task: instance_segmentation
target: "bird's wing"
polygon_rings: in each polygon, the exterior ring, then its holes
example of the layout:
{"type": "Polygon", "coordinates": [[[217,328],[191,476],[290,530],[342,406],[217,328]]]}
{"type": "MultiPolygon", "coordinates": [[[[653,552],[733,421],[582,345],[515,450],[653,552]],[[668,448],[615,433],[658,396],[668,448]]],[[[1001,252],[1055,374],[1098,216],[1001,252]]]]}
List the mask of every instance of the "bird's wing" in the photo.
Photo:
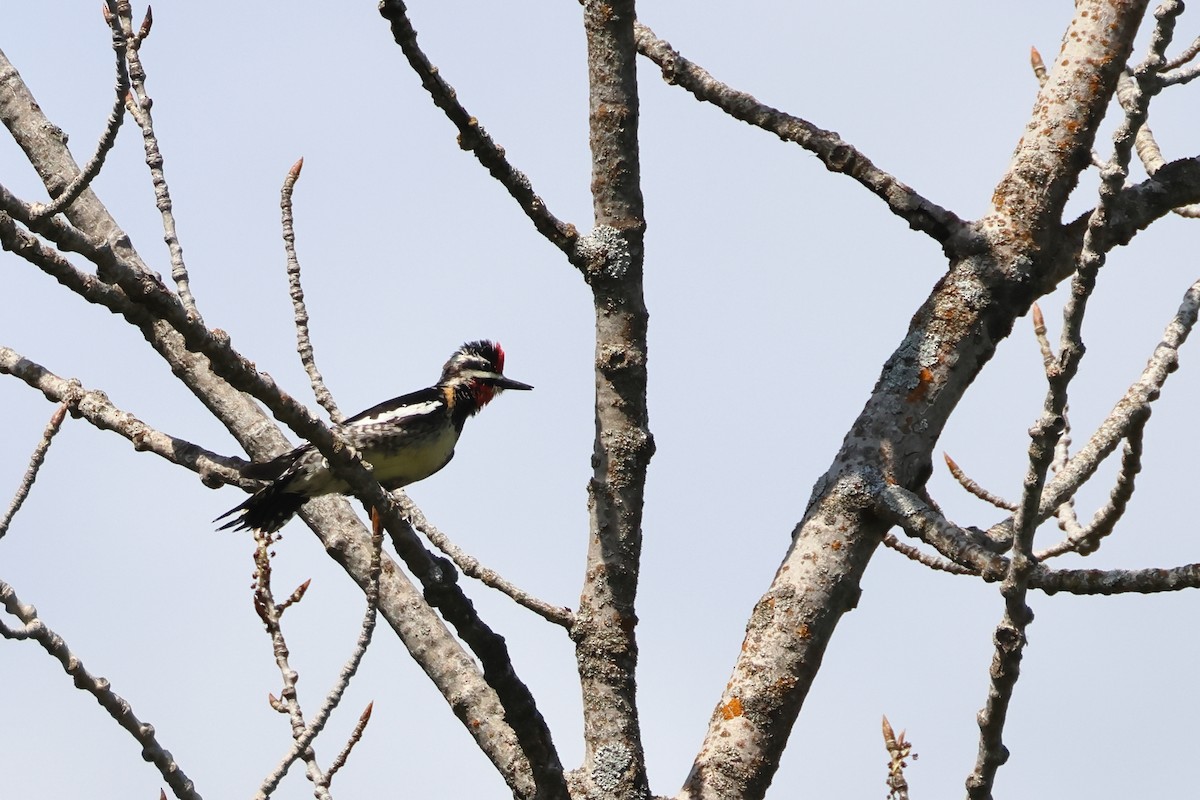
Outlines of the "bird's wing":
{"type": "MultiPolygon", "coordinates": [[[[370,446],[377,435],[384,433],[379,426],[386,426],[388,436],[397,444],[413,435],[417,435],[425,429],[420,420],[444,413],[445,397],[438,387],[430,387],[383,402],[349,418],[342,423],[341,430],[357,447],[370,446]]],[[[268,461],[251,463],[242,469],[243,477],[262,480],[278,480],[306,460],[318,458],[315,448],[309,442],[268,461]]]]}
{"type": "Polygon", "coordinates": [[[447,399],[439,387],[429,387],[383,402],[345,420],[343,424],[348,427],[382,424],[394,424],[406,417],[419,417],[440,411],[447,399]]]}

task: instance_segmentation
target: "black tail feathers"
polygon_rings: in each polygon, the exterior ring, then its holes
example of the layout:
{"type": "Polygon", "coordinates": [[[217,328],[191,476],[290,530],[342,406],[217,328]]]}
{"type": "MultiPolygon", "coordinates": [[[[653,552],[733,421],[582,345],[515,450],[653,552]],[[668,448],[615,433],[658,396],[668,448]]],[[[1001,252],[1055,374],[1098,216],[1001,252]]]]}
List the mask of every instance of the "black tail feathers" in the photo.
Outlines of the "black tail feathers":
{"type": "Polygon", "coordinates": [[[264,480],[275,480],[279,478],[299,460],[311,446],[300,447],[287,452],[266,462],[253,462],[245,466],[242,470],[243,477],[264,480]]]}
{"type": "Polygon", "coordinates": [[[269,534],[280,529],[299,509],[307,499],[304,495],[287,492],[278,484],[272,484],[257,492],[242,503],[216,518],[214,523],[241,511],[241,515],[219,527],[218,530],[248,530],[255,529],[269,534]]]}

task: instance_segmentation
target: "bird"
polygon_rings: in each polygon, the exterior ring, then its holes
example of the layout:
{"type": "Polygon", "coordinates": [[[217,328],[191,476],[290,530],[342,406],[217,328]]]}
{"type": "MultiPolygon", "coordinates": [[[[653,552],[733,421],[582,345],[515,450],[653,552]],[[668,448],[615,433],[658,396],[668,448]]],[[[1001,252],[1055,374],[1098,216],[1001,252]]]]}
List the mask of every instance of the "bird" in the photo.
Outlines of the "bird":
{"type": "MultiPolygon", "coordinates": [[[[373,475],[388,492],[418,482],[440,471],[452,458],[466,419],[476,414],[503,390],[532,390],[532,386],[506,377],[503,373],[505,354],[499,343],[480,339],[462,344],[444,364],[440,379],[435,385],[383,402],[345,420],[337,429],[373,468],[373,475]]],[[[322,495],[349,493],[349,486],[334,474],[327,461],[310,442],[269,461],[252,463],[241,470],[244,477],[272,481],[240,504],[215,519],[214,523],[235,515],[239,515],[218,528],[273,533],[282,528],[308,499],[322,495]]]]}

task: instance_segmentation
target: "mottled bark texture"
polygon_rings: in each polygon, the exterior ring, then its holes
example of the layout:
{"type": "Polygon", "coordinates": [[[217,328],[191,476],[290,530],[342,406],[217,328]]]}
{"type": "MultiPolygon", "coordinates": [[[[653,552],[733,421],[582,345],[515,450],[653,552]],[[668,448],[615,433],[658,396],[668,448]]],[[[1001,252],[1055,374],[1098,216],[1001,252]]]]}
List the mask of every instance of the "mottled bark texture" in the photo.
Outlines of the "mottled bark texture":
{"type": "Polygon", "coordinates": [[[913,318],[908,333],[887,362],[869,400],[847,436],[829,471],[821,478],[775,579],[754,610],[739,659],[713,716],[702,748],[679,797],[684,798],[761,798],[766,791],[837,622],[858,601],[860,576],[890,524],[873,512],[873,500],[887,484],[919,491],[931,473],[931,452],[951,412],[1014,323],[1049,284],[1062,260],[1075,258],[1058,247],[1063,206],[1087,164],[1097,128],[1129,54],[1146,3],[1078,2],[1076,14],[1009,168],[994,192],[992,211],[984,219],[943,243],[951,263],[948,271],[913,318]]]}
{"type": "Polygon", "coordinates": [[[592,798],[643,798],[649,794],[636,702],[637,624],[635,601],[642,543],[641,524],[646,470],[654,448],[647,417],[647,313],[643,298],[643,238],[645,226],[640,180],[634,2],[584,2],[590,88],[589,118],[595,229],[578,244],[579,262],[593,293],[595,320],[596,434],[588,493],[590,528],[585,581],[573,630],[584,705],[585,761],[576,778],[576,790],[592,798]]]}

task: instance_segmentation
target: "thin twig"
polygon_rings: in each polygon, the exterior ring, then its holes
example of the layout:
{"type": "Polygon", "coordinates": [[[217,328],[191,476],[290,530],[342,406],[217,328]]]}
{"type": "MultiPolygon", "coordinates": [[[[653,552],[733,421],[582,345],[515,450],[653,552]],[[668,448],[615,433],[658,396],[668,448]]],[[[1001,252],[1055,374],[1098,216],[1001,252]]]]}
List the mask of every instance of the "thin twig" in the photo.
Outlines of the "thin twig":
{"type": "Polygon", "coordinates": [[[373,701],[367,705],[362,713],[357,724],[351,733],[345,746],[331,764],[326,773],[327,781],[332,782],[333,777],[345,764],[353,749],[361,739],[366,727],[370,720],[373,709],[373,701]]]}
{"type": "Polygon", "coordinates": [[[999,508],[1011,511],[1015,509],[1015,504],[991,493],[965,474],[953,459],[947,453],[943,453],[944,460],[951,474],[960,485],[971,494],[999,508]]]}
{"type": "Polygon", "coordinates": [[[1008,570],[1008,560],[987,549],[968,535],[967,531],[954,524],[914,493],[897,485],[884,483],[878,489],[875,512],[888,523],[899,527],[908,535],[916,538],[935,548],[944,558],[979,575],[988,582],[999,581],[1008,570]]]}
{"type": "MultiPolygon", "coordinates": [[[[1165,164],[1151,177],[1144,181],[1126,186],[1114,208],[1104,247],[1109,248],[1127,244],[1139,233],[1166,213],[1173,212],[1186,217],[1196,217],[1200,203],[1200,158],[1180,158],[1165,164]]],[[[1087,211],[1068,223],[1063,230],[1066,241],[1081,240],[1091,211],[1087,211]]],[[[1051,276],[1051,286],[1066,276],[1055,271],[1051,276]]]]}
{"type": "MultiPolygon", "coordinates": [[[[278,534],[271,534],[254,531],[255,544],[254,559],[255,566],[253,599],[255,611],[264,624],[271,641],[276,663],[280,671],[283,685],[279,700],[271,705],[283,710],[290,718],[293,739],[300,742],[305,732],[305,724],[296,689],[298,674],[290,664],[290,652],[281,627],[282,606],[275,602],[271,585],[271,548],[278,540],[278,534]]],[[[331,800],[324,783],[324,774],[319,765],[309,737],[297,755],[306,762],[306,775],[314,785],[314,793],[318,800],[331,800]]]]}
{"type": "Polygon", "coordinates": [[[570,609],[553,605],[537,598],[506,580],[493,570],[483,566],[477,559],[466,553],[443,533],[429,522],[421,511],[404,492],[395,492],[394,496],[401,511],[414,527],[442,552],[448,556],[463,573],[506,595],[519,604],[551,622],[570,630],[574,622],[574,614],[570,609]]]}
{"type": "MultiPolygon", "coordinates": [[[[1063,431],[1055,446],[1054,455],[1051,465],[1051,473],[1056,474],[1067,468],[1070,458],[1070,423],[1066,408],[1062,416],[1063,422],[1063,431]]],[[[1055,510],[1055,514],[1060,528],[1071,536],[1082,534],[1084,528],[1079,521],[1075,508],[1075,498],[1073,496],[1055,510]]]]}
{"type": "MultiPolygon", "coordinates": [[[[956,526],[910,491],[895,485],[881,485],[876,494],[875,512],[883,519],[933,547],[946,558],[971,570],[990,583],[1001,580],[1009,571],[1009,559],[990,551],[971,536],[971,532],[956,526]]],[[[1200,588],[1200,564],[1192,563],[1168,568],[1096,570],[1051,569],[1041,564],[1036,564],[1029,578],[1029,587],[1051,594],[1062,592],[1075,595],[1093,595],[1150,594],[1200,588]]]]}
{"type": "MultiPolygon", "coordinates": [[[[102,168],[108,153],[114,144],[125,115],[125,104],[130,85],[130,78],[126,61],[127,43],[119,25],[115,23],[115,18],[110,16],[107,21],[112,31],[112,40],[116,64],[115,100],[94,153],[82,169],[51,203],[44,205],[39,204],[32,207],[32,215],[35,220],[56,215],[76,199],[83,191],[89,187],[102,168]]],[[[115,0],[110,0],[105,10],[116,9],[115,0]]]]}
{"type": "Polygon", "coordinates": [[[6,513],[0,520],[0,539],[4,536],[14,517],[25,501],[43,463],[52,440],[60,429],[67,412],[74,401],[70,399],[63,399],[55,410],[31,456],[28,467],[6,513]]]}
{"type": "Polygon", "coordinates": [[[1003,742],[1003,733],[1026,642],[1026,629],[1034,617],[1025,600],[1036,564],[1032,551],[1047,474],[1062,432],[1070,382],[1076,375],[1084,353],[1082,326],[1089,298],[1107,254],[1102,245],[1111,210],[1127,176],[1137,130],[1146,122],[1150,99],[1158,89],[1156,75],[1172,33],[1175,15],[1182,12],[1182,4],[1169,0],[1160,7],[1147,59],[1135,70],[1137,89],[1113,138],[1113,157],[1101,170],[1099,200],[1088,222],[1078,266],[1064,310],[1057,368],[1048,370],[1048,388],[1042,414],[1031,429],[1027,471],[1021,501],[1013,519],[1014,534],[1010,567],[1001,586],[1006,608],[993,636],[995,646],[987,699],[978,719],[980,734],[976,766],[966,781],[968,798],[975,800],[990,798],[997,769],[1008,760],[1008,751],[1003,742]]]}
{"type": "Polygon", "coordinates": [[[943,571],[951,574],[975,576],[977,573],[966,567],[944,559],[938,558],[900,540],[890,532],[883,537],[883,544],[908,558],[929,568],[938,571],[943,571]]]}
{"type": "Polygon", "coordinates": [[[1036,554],[1036,558],[1041,561],[1069,552],[1076,552],[1082,555],[1089,555],[1097,550],[1103,538],[1111,533],[1122,516],[1135,489],[1135,477],[1140,470],[1143,445],[1144,424],[1149,415],[1148,410],[1142,417],[1142,422],[1131,430],[1125,445],[1116,484],[1110,493],[1110,500],[1097,511],[1088,526],[1069,530],[1070,535],[1061,543],[1036,554]]]}
{"type": "MultiPolygon", "coordinates": [[[[1047,380],[1052,380],[1058,368],[1058,360],[1049,341],[1044,318],[1039,306],[1036,302],[1032,304],[1032,318],[1035,337],[1042,355],[1044,372],[1047,380]]],[[[1069,461],[1071,439],[1068,409],[1064,407],[1062,415],[1062,432],[1055,445],[1053,458],[1050,467],[1052,473],[1056,474],[1065,468],[1069,461]]],[[[1059,527],[1070,535],[1074,535],[1082,531],[1074,506],[1073,496],[1055,510],[1055,514],[1058,519],[1059,527]]]]}
{"type": "Polygon", "coordinates": [[[294,320],[297,336],[297,349],[318,403],[328,412],[334,424],[340,424],[344,418],[316,365],[309,330],[309,319],[301,279],[301,269],[295,247],[295,241],[292,197],[295,184],[300,176],[304,158],[300,158],[291,168],[285,178],[281,191],[282,232],[287,260],[287,271],[290,293],[294,309],[294,320]]]}
{"type": "Polygon", "coordinates": [[[722,83],[701,67],[687,59],[645,25],[636,23],[635,32],[638,51],[660,67],[664,81],[681,87],[702,101],[713,104],[734,118],[774,134],[784,141],[792,142],[817,156],[830,171],[848,175],[885,202],[892,212],[906,221],[912,229],[928,234],[939,242],[946,242],[963,229],[964,224],[956,215],[922,196],[910,187],[874,165],[869,158],[832,131],[824,130],[803,119],[763,104],[751,95],[722,83]]]}
{"type": "MultiPolygon", "coordinates": [[[[1200,308],[1200,279],[1188,288],[1175,314],[1165,328],[1141,375],[1130,387],[1089,440],[1046,486],[1038,520],[1044,520],[1078,491],[1091,477],[1100,465],[1130,433],[1153,402],[1157,400],[1166,381],[1177,369],[1179,362],[1179,350],[1196,324],[1200,308]]],[[[1002,538],[1010,534],[1012,519],[995,525],[989,532],[989,537],[1002,538]]]]}
{"type": "Polygon", "coordinates": [[[459,102],[455,91],[419,47],[416,32],[408,17],[405,5],[401,0],[382,0],[379,5],[380,14],[388,21],[394,38],[435,103],[458,129],[458,144],[464,150],[470,151],[489,172],[509,192],[542,235],[563,252],[578,266],[575,246],[579,236],[575,226],[560,220],[551,213],[540,196],[535,193],[528,177],[509,163],[502,148],[495,143],[479,123],[459,102]]]}
{"type": "Polygon", "coordinates": [[[1163,87],[1172,86],[1185,85],[1200,76],[1200,64],[1193,64],[1193,65],[1166,73],[1161,76],[1161,82],[1163,87]]]}
{"type": "MultiPolygon", "coordinates": [[[[1143,123],[1138,130],[1135,141],[1135,151],[1147,174],[1153,176],[1165,165],[1166,161],[1148,123],[1143,123]]],[[[1117,97],[1123,108],[1129,108],[1135,96],[1137,85],[1126,71],[1118,78],[1117,97]]],[[[1200,215],[1200,203],[1173,208],[1172,212],[1187,219],[1200,215]]]]}
{"type": "Polygon", "coordinates": [[[307,579],[298,586],[287,599],[277,605],[280,614],[288,608],[301,602],[306,594],[311,585],[311,579],[307,579]]]}
{"type": "MultiPolygon", "coordinates": [[[[295,735],[290,750],[262,784],[255,798],[266,798],[275,790],[292,763],[310,748],[311,744],[324,729],[333,711],[338,707],[370,644],[376,626],[382,558],[383,529],[378,512],[372,513],[372,551],[367,585],[364,590],[367,606],[353,652],[340,671],[337,681],[327,694],[313,719],[295,735]]],[[[332,776],[344,761],[366,722],[360,719],[360,726],[331,768],[318,776],[314,781],[318,789],[327,792],[332,776]]]]}
{"type": "Polygon", "coordinates": [[[92,695],[96,700],[122,728],[129,732],[141,747],[142,757],[155,765],[163,779],[180,800],[201,800],[194,785],[171,754],[159,743],[153,726],[140,720],[135,714],[129,701],[114,692],[108,680],[91,674],[62,638],[46,625],[38,616],[35,607],[20,601],[11,585],[0,580],[0,601],[7,611],[22,622],[22,626],[16,629],[0,621],[0,636],[13,640],[32,639],[60,663],[76,687],[92,695]]]}
{"type": "Polygon", "coordinates": [[[1200,51],[1200,35],[1192,43],[1175,57],[1166,61],[1163,65],[1161,72],[1165,72],[1176,69],[1190,62],[1200,51]]]}
{"type": "Polygon", "coordinates": [[[173,206],[163,167],[164,161],[154,129],[151,110],[153,102],[145,90],[146,72],[140,60],[140,48],[150,31],[153,19],[149,7],[139,31],[134,34],[128,3],[119,4],[123,12],[118,17],[123,32],[128,41],[127,56],[132,91],[127,100],[127,108],[142,131],[146,163],[150,170],[157,207],[161,215],[165,242],[168,247],[172,269],[171,274],[176,287],[179,299],[187,313],[198,322],[203,322],[193,296],[173,213],[173,206]]]}

